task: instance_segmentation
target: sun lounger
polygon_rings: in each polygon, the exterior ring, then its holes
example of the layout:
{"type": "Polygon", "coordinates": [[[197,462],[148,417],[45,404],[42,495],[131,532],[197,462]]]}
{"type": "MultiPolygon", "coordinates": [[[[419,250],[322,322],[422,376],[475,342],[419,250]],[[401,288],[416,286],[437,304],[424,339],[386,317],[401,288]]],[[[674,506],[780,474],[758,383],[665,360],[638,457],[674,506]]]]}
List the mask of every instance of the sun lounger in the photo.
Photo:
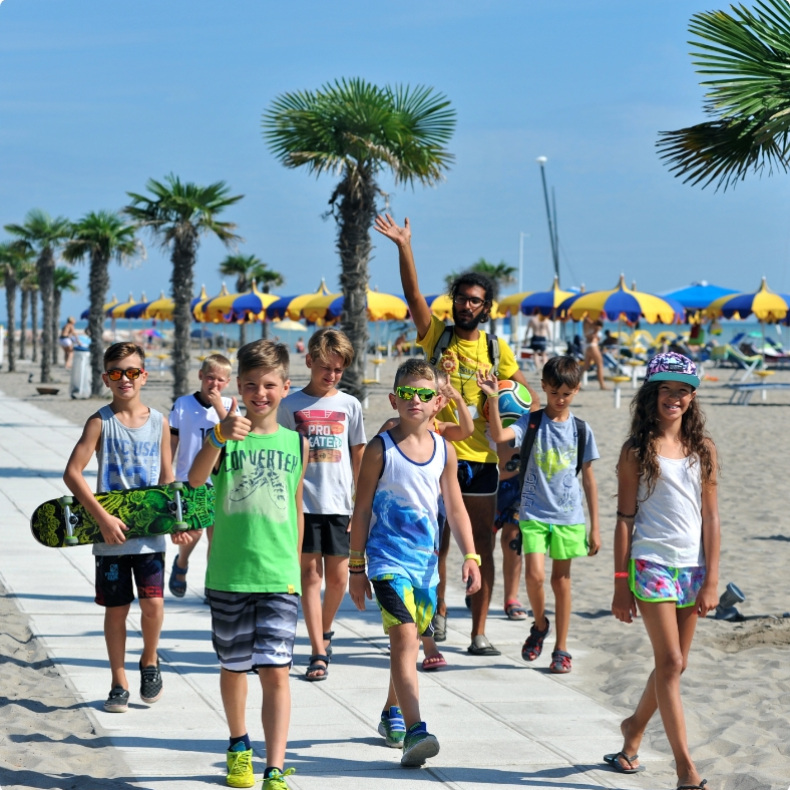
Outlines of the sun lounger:
{"type": "Polygon", "coordinates": [[[714,347],[711,351],[711,360],[715,362],[716,366],[734,366],[735,370],[730,380],[738,378],[739,381],[743,382],[753,377],[754,372],[764,366],[764,361],[762,355],[753,355],[747,356],[730,344],[714,347]]]}
{"type": "Polygon", "coordinates": [[[755,392],[761,391],[762,399],[765,400],[767,390],[786,390],[790,389],[790,382],[755,381],[727,383],[725,386],[733,390],[730,400],[731,404],[745,405],[749,404],[755,392]]]}

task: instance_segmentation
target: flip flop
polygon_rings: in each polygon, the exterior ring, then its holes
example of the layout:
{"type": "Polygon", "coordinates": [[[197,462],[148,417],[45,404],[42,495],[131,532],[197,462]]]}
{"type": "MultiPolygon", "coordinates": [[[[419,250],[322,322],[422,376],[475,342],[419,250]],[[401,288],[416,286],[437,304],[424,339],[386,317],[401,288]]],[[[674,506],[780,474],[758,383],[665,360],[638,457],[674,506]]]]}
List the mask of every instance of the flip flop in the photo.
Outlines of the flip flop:
{"type": "Polygon", "coordinates": [[[434,655],[425,657],[421,665],[422,671],[435,671],[448,665],[441,653],[438,653],[434,655]]]}
{"type": "Polygon", "coordinates": [[[704,788],[707,783],[707,779],[703,779],[698,785],[681,785],[674,789],[676,790],[704,790],[704,788]]]}
{"type": "Polygon", "coordinates": [[[528,612],[518,599],[509,599],[505,605],[504,610],[508,619],[515,621],[527,619],[528,612]]]}
{"type": "Polygon", "coordinates": [[[494,647],[486,637],[485,635],[479,634],[474,637],[471,644],[467,649],[467,652],[476,656],[498,656],[502,653],[494,647]]]}
{"type": "MultiPolygon", "coordinates": [[[[617,772],[625,774],[632,774],[644,771],[646,767],[642,765],[636,766],[632,765],[633,761],[638,760],[638,753],[630,756],[621,751],[620,752],[604,755],[603,760],[617,772]],[[628,768],[624,767],[620,761],[621,757],[628,764],[628,768]]],[[[691,790],[691,788],[686,789],[691,790]]]]}

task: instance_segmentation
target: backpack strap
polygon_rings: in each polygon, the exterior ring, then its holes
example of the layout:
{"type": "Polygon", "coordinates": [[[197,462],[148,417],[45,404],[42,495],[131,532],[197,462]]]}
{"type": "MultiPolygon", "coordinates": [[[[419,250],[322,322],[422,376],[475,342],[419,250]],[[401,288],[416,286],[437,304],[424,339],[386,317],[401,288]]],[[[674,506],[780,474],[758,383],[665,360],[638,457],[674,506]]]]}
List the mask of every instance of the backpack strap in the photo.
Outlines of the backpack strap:
{"type": "MultiPolygon", "coordinates": [[[[544,409],[539,409],[530,413],[528,426],[521,445],[519,457],[519,491],[523,490],[524,478],[528,461],[534,444],[535,438],[543,416],[544,409]]],[[[583,466],[586,446],[586,422],[574,416],[575,426],[577,434],[577,452],[576,475],[580,473],[583,466]]]]}
{"type": "Polygon", "coordinates": [[[492,365],[493,372],[498,376],[498,369],[500,354],[500,348],[497,336],[494,334],[488,334],[487,338],[488,342],[488,353],[489,359],[492,365]]]}
{"type": "Polygon", "coordinates": [[[587,427],[585,422],[579,418],[574,416],[577,434],[577,457],[576,474],[578,475],[583,467],[586,444],[586,433],[587,427]]]}
{"type": "MultiPolygon", "coordinates": [[[[430,365],[435,366],[449,346],[454,333],[454,324],[447,324],[444,329],[433,349],[429,358],[430,365]]],[[[491,363],[493,371],[498,374],[498,368],[500,356],[500,349],[497,335],[488,333],[487,336],[487,349],[489,360],[491,363]]]]}

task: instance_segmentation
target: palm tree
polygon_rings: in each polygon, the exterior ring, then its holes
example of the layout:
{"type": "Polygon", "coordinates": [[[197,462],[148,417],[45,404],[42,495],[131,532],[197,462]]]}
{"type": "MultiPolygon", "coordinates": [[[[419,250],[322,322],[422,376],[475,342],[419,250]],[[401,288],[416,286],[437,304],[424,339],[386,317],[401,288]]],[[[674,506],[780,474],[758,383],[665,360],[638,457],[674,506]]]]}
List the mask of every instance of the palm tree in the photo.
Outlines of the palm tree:
{"type": "Polygon", "coordinates": [[[708,87],[704,110],[716,119],[674,131],[661,132],[657,145],[660,155],[675,175],[695,185],[702,182],[703,188],[713,183],[724,191],[744,178],[749,171],[762,172],[766,167],[770,175],[776,167],[787,172],[790,147],[790,95],[786,76],[790,67],[790,4],[785,0],[758,0],[753,10],[742,5],[732,6],[730,13],[719,11],[699,13],[691,17],[689,31],[700,39],[691,42],[698,73],[712,77],[701,83],[708,87]]]}
{"type": "Polygon", "coordinates": [[[8,369],[10,373],[16,370],[16,344],[15,339],[16,317],[16,299],[17,287],[32,266],[30,254],[20,245],[11,243],[5,243],[0,246],[0,268],[3,274],[3,283],[6,293],[6,300],[8,336],[8,369]]]}
{"type": "Polygon", "coordinates": [[[368,338],[366,310],[366,293],[369,278],[368,263],[371,251],[370,228],[377,213],[376,199],[382,194],[376,180],[379,173],[388,167],[397,183],[433,185],[440,181],[453,158],[445,148],[455,127],[455,112],[446,98],[427,87],[378,87],[359,79],[343,80],[324,85],[320,90],[286,93],[276,98],[263,116],[264,138],[272,152],[283,165],[290,168],[305,167],[310,174],[330,173],[341,177],[329,200],[330,212],[338,226],[337,245],[341,266],[340,283],[345,299],[342,326],[358,353],[343,377],[344,389],[361,399],[366,395],[363,379],[368,338]]]}
{"type": "Polygon", "coordinates": [[[236,224],[218,221],[217,215],[241,199],[243,195],[229,196],[226,182],[219,181],[205,187],[182,181],[172,173],[161,182],[151,179],[145,184],[151,196],[127,192],[132,201],[123,211],[141,227],[148,228],[163,248],[170,248],[173,267],[171,279],[174,308],[174,346],[173,350],[174,398],[185,394],[189,388],[191,303],[194,289],[194,268],[201,234],[213,234],[228,247],[241,238],[233,233],[236,224]]]}
{"type": "MultiPolygon", "coordinates": [[[[498,264],[489,263],[485,258],[481,257],[478,261],[471,266],[468,271],[476,272],[484,275],[490,279],[493,283],[495,292],[498,296],[504,286],[511,284],[516,282],[515,274],[517,273],[518,269],[509,265],[503,260],[498,264]]],[[[449,292],[453,282],[460,274],[456,272],[453,272],[445,277],[446,286],[449,292]]],[[[492,333],[496,333],[497,326],[495,318],[491,318],[491,323],[492,333]]]]}
{"type": "MultiPolygon", "coordinates": [[[[241,293],[248,291],[254,282],[262,284],[263,293],[268,293],[271,285],[278,285],[284,282],[282,275],[267,268],[267,264],[254,255],[231,254],[220,262],[219,270],[222,275],[229,276],[236,276],[236,292],[241,293]]],[[[239,344],[243,346],[246,342],[246,322],[240,324],[239,333],[239,344]]],[[[266,323],[265,320],[262,324],[262,337],[266,336],[266,323]]]]}
{"type": "Polygon", "coordinates": [[[74,227],[71,239],[64,245],[63,256],[66,261],[75,262],[89,258],[89,304],[88,333],[91,339],[90,353],[91,357],[91,392],[94,397],[100,395],[103,389],[101,375],[104,369],[103,360],[103,350],[101,341],[105,315],[103,309],[110,285],[109,264],[112,259],[122,265],[137,254],[144,255],[142,244],[136,239],[134,226],[126,223],[116,213],[104,211],[87,213],[74,227]]]}
{"type": "Polygon", "coordinates": [[[43,320],[41,367],[41,384],[52,382],[51,369],[52,349],[56,342],[55,336],[52,332],[53,316],[53,281],[56,251],[69,236],[71,231],[71,223],[64,217],[53,218],[41,209],[33,209],[27,214],[24,224],[11,224],[4,226],[7,232],[18,238],[20,242],[37,255],[36,267],[42,304],[43,320]]]}
{"type": "MultiPolygon", "coordinates": [[[[76,293],[79,290],[76,285],[78,278],[78,274],[70,267],[57,266],[54,272],[53,285],[53,331],[59,335],[59,330],[62,296],[64,292],[76,293]]],[[[52,350],[53,358],[52,362],[55,367],[58,363],[59,344],[55,343],[52,350]]]]}

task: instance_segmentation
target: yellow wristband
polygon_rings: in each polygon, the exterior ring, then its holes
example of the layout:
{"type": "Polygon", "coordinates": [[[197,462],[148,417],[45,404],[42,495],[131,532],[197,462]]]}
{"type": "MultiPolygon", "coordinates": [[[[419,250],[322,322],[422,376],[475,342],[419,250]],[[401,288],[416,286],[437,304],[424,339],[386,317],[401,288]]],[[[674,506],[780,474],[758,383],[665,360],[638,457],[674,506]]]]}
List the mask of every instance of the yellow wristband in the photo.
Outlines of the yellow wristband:
{"type": "Polygon", "coordinates": [[[464,560],[474,560],[478,566],[481,566],[481,558],[479,554],[473,553],[469,553],[464,555],[464,560]]]}
{"type": "Polygon", "coordinates": [[[497,392],[497,393],[488,394],[487,397],[487,398],[491,398],[495,399],[499,397],[501,393],[497,392]]]}

